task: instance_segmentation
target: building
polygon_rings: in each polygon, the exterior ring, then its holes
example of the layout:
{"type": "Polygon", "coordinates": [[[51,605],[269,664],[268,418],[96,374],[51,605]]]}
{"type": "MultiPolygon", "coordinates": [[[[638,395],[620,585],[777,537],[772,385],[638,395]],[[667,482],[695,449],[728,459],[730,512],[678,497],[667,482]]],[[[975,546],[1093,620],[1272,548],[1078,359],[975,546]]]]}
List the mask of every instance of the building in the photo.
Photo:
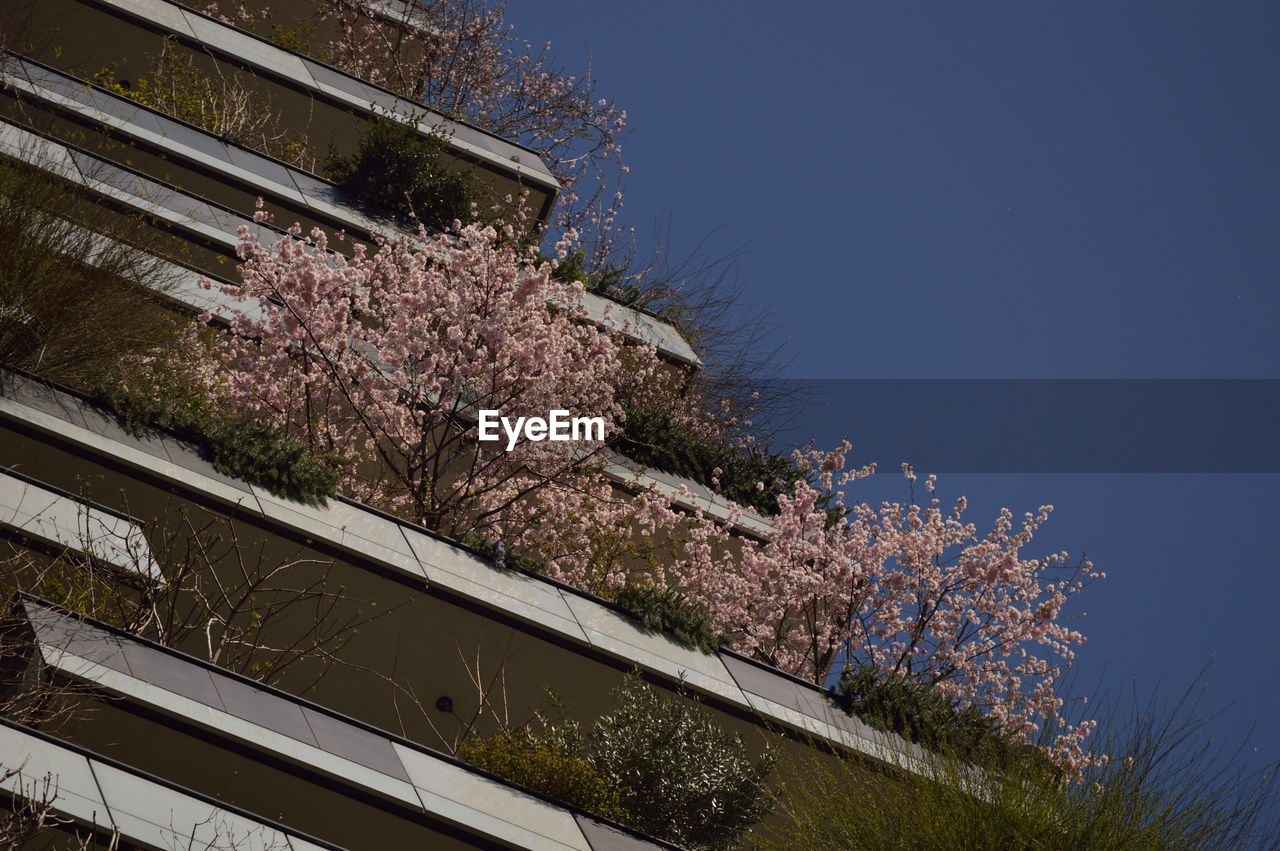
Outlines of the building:
{"type": "MultiPolygon", "coordinates": [[[[493,727],[499,713],[523,719],[545,709],[550,685],[573,721],[587,724],[613,709],[612,692],[633,669],[668,696],[696,697],[724,729],[741,734],[757,751],[779,729],[789,747],[827,746],[905,770],[919,769],[925,754],[838,711],[818,688],[728,651],[705,653],[644,629],[613,604],[542,577],[500,568],[467,546],[342,498],[322,506],[291,501],[216,470],[188,440],[162,430],[133,431],[77,394],[7,371],[0,375],[0,535],[33,571],[73,561],[93,582],[56,590],[66,606],[27,593],[9,600],[4,632],[3,703],[14,717],[0,726],[0,775],[15,807],[49,811],[61,819],[56,848],[78,836],[123,847],[299,848],[494,847],[599,849],[661,847],[661,842],[469,766],[451,755],[466,735],[493,727]],[[112,611],[92,605],[97,581],[161,597],[173,589],[167,622],[148,624],[154,643],[110,624],[112,611]]],[[[270,101],[288,136],[307,134],[353,146],[363,120],[376,113],[410,117],[425,134],[444,127],[448,161],[462,163],[500,193],[527,189],[539,216],[546,217],[556,201],[557,181],[535,154],[170,0],[44,0],[5,4],[11,30],[0,127],[0,154],[49,173],[161,236],[170,296],[190,309],[222,309],[218,297],[195,284],[201,276],[233,281],[237,228],[269,229],[252,219],[259,196],[281,217],[369,239],[391,226],[352,207],[335,186],[312,173],[138,103],[118,91],[123,72],[169,50],[210,75],[240,75],[270,101]],[[114,90],[93,80],[105,68],[116,68],[114,90]]],[[[678,368],[697,369],[698,356],[674,328],[653,316],[588,295],[590,316],[652,343],[678,368]]],[[[725,504],[705,487],[617,459],[609,467],[619,487],[690,488],[690,506],[724,514],[725,504]]],[[[768,537],[768,520],[748,515],[740,521],[742,534],[768,537]]]]}

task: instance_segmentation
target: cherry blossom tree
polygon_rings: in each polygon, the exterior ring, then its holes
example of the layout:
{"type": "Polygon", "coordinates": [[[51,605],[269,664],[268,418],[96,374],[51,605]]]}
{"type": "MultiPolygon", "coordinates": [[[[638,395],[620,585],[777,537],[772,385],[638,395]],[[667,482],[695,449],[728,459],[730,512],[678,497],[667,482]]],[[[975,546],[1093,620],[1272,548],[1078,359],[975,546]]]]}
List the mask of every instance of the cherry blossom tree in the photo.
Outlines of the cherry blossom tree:
{"type": "MultiPolygon", "coordinates": [[[[735,532],[740,509],[725,520],[676,506],[696,504],[690,493],[626,492],[602,473],[602,444],[520,441],[513,447],[476,440],[476,411],[490,407],[512,417],[565,409],[603,418],[608,432],[624,426],[622,411],[630,393],[666,394],[668,406],[691,429],[714,424],[707,401],[680,395],[666,382],[655,351],[584,319],[581,283],[555,280],[551,265],[520,246],[514,226],[472,223],[450,234],[402,236],[337,254],[319,229],[304,237],[297,224],[269,245],[248,229],[241,230],[242,285],[224,291],[256,308],[235,314],[202,378],[207,388],[234,410],[260,415],[322,451],[349,458],[342,485],[348,495],[452,535],[473,528],[545,562],[548,575],[599,594],[634,581],[680,591],[702,605],[740,651],[821,684],[834,664],[870,663],[889,674],[916,678],[989,712],[1015,737],[1030,737],[1047,721],[1062,724],[1055,687],[1084,637],[1061,618],[1065,602],[1100,575],[1087,561],[1071,566],[1064,552],[1037,559],[1022,555],[1051,507],[1017,520],[1005,509],[985,535],[964,519],[965,500],[944,511],[928,478],[929,503],[871,505],[847,500],[847,490],[872,469],[845,470],[848,442],[831,452],[797,451],[795,481],[779,499],[768,540],[758,541],[735,532]]],[[[1075,726],[1062,735],[1055,751],[1069,761],[1089,729],[1075,726]]]]}
{"type": "MultiPolygon", "coordinates": [[[[739,650],[792,673],[823,684],[834,663],[848,666],[869,663],[889,675],[915,678],[990,713],[1014,738],[1029,739],[1046,723],[1062,732],[1052,746],[1052,755],[1073,772],[1084,757],[1080,746],[1092,725],[1068,725],[1056,687],[1085,637],[1062,619],[1065,602],[1103,574],[1085,559],[1073,565],[1065,552],[1029,559],[1022,554],[1053,508],[1046,505],[1018,520],[1005,508],[985,535],[962,518],[967,507],[963,497],[947,512],[935,495],[935,477],[927,478],[928,505],[885,503],[878,506],[848,501],[845,488],[874,472],[871,467],[845,471],[845,457],[851,447],[847,441],[829,454],[810,449],[795,454],[799,470],[812,476],[796,478],[791,494],[779,496],[780,511],[768,542],[742,541],[735,564],[725,563],[723,531],[706,528],[689,544],[679,586],[706,604],[720,630],[736,635],[739,650]]],[[[915,472],[904,465],[907,482],[916,482],[915,472]]]]}
{"type": "Polygon", "coordinates": [[[247,227],[240,231],[243,284],[223,290],[254,309],[237,311],[201,376],[205,387],[232,409],[264,416],[317,449],[351,460],[342,483],[348,495],[451,534],[473,526],[502,528],[514,505],[549,484],[581,489],[604,444],[521,440],[509,450],[506,441],[477,442],[475,423],[479,409],[496,409],[506,417],[545,416],[553,409],[602,418],[606,434],[619,423],[618,389],[625,382],[648,383],[656,367],[656,352],[584,320],[581,283],[553,280],[550,265],[519,245],[514,226],[472,224],[447,234],[389,237],[374,247],[352,245],[349,258],[330,250],[330,238],[318,229],[303,237],[297,224],[269,245],[247,227]]]}

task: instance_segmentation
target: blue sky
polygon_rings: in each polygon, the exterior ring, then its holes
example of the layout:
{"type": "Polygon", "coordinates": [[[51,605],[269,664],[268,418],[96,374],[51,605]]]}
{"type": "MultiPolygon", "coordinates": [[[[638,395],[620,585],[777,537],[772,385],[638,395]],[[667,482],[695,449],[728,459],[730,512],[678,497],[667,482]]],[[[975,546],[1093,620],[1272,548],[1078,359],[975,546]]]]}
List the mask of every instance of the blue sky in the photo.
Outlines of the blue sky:
{"type": "MultiPolygon", "coordinates": [[[[765,310],[785,345],[786,375],[801,379],[1279,378],[1280,155],[1280,7],[1267,3],[844,3],[785,8],[775,2],[701,3],[510,0],[506,19],[535,44],[549,38],[570,69],[584,66],[589,45],[598,86],[629,112],[627,215],[646,238],[657,219],[669,219],[667,250],[677,259],[699,247],[711,256],[746,248],[736,270],[745,302],[765,310]]],[[[940,478],[945,496],[969,495],[973,521],[986,523],[1003,504],[1019,513],[1052,502],[1058,509],[1040,538],[1044,551],[1084,551],[1110,577],[1087,591],[1079,682],[1122,692],[1136,676],[1141,693],[1158,685],[1175,697],[1212,655],[1204,706],[1226,710],[1208,731],[1231,742],[1259,722],[1244,760],[1257,765],[1280,756],[1280,735],[1270,721],[1280,697],[1272,627],[1280,586],[1271,529],[1280,506],[1275,474],[1191,474],[1172,458],[1165,474],[954,474],[940,478]]],[[[905,496],[892,471],[903,458],[877,456],[858,437],[900,413],[855,405],[846,423],[811,410],[812,433],[827,445],[847,433],[859,462],[878,461],[885,473],[862,497],[905,496]]],[[[1275,432],[1280,419],[1275,404],[1247,416],[1254,440],[1275,432]]],[[[1190,404],[1182,417],[1203,419],[1209,440],[1233,439],[1217,415],[1190,404]]],[[[996,414],[946,407],[936,421],[986,422],[996,414]]],[[[1119,413],[1101,405],[1090,416],[1120,426],[1119,413]]],[[[1042,437],[1047,454],[1067,433],[1042,437]]]]}

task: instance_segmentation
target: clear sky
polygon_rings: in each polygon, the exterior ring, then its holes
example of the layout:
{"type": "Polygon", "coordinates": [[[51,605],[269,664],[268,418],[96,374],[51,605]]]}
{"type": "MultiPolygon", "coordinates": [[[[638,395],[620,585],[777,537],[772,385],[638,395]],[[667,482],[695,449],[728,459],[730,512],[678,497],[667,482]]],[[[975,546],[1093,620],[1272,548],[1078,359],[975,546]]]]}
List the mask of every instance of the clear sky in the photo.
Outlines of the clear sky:
{"type": "MultiPolygon", "coordinates": [[[[1202,2],[944,3],[866,2],[811,4],[509,0],[506,19],[535,44],[549,38],[569,68],[581,68],[591,48],[593,76],[629,113],[627,215],[646,238],[656,220],[669,217],[668,249],[676,259],[698,247],[713,255],[746,248],[736,271],[746,301],[765,310],[786,344],[787,375],[800,379],[1280,378],[1280,272],[1280,6],[1273,3],[1202,2]]],[[[1189,474],[1196,464],[1169,459],[1159,474],[1133,474],[1107,459],[1092,473],[945,475],[940,483],[945,496],[969,495],[971,519],[983,525],[1005,504],[1020,513],[1050,502],[1058,508],[1040,539],[1045,551],[1084,551],[1110,577],[1085,592],[1080,684],[1121,692],[1136,677],[1140,689],[1179,693],[1212,655],[1204,706],[1226,710],[1209,731],[1232,742],[1258,722],[1246,761],[1280,758],[1280,736],[1273,718],[1280,694],[1274,627],[1280,584],[1272,531],[1280,514],[1276,468],[1265,474],[1189,474]]],[[[880,457],[858,437],[904,414],[881,406],[852,404],[847,422],[810,410],[813,435],[827,445],[847,433],[859,462],[878,461],[885,474],[861,498],[904,497],[894,457],[880,457]]],[[[1209,442],[1233,440],[1221,414],[1194,398],[1168,418],[1200,423],[1209,442]]],[[[971,411],[948,405],[929,413],[940,427],[998,421],[991,400],[979,399],[971,411]]],[[[1273,404],[1239,413],[1255,440],[1280,433],[1280,408],[1273,404]]],[[[1096,422],[1132,425],[1132,415],[1101,401],[1088,413],[1096,422]]],[[[1049,428],[1039,438],[1049,456],[1067,433],[1049,428]]]]}

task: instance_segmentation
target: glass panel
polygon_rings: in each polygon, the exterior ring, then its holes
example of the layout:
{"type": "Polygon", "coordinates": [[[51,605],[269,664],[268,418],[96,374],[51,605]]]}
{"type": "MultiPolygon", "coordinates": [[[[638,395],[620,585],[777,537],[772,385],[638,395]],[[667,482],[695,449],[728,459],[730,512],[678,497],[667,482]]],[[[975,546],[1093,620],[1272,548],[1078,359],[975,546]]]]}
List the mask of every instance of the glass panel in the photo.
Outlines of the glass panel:
{"type": "MultiPolygon", "coordinates": [[[[122,673],[133,675],[124,653],[125,640],[109,632],[97,628],[78,619],[30,601],[24,601],[23,606],[39,642],[98,663],[122,673]]],[[[57,665],[56,657],[46,660],[57,665]]]]}
{"type": "Polygon", "coordinates": [[[230,162],[230,158],[223,143],[215,137],[194,127],[169,118],[158,118],[162,126],[162,132],[170,141],[200,152],[215,162],[220,163],[230,162]]]}
{"type": "Polygon", "coordinates": [[[124,647],[124,653],[134,677],[147,683],[184,696],[210,707],[222,709],[223,705],[213,683],[210,673],[200,666],[152,647],[131,642],[124,647]]]}
{"type": "Polygon", "coordinates": [[[570,813],[565,809],[432,755],[397,745],[397,750],[403,757],[426,810],[445,819],[454,820],[475,830],[522,847],[535,847],[547,844],[546,838],[555,846],[591,851],[582,832],[570,813]]]}
{"type": "Polygon", "coordinates": [[[92,824],[110,826],[110,817],[100,795],[88,761],[84,756],[16,728],[0,725],[0,765],[12,768],[22,766],[21,771],[0,785],[0,791],[40,801],[48,801],[60,812],[92,824]]]}
{"type": "Polygon", "coordinates": [[[658,846],[640,837],[633,835],[581,814],[575,814],[575,819],[593,851],[642,851],[642,849],[652,849],[658,846]]]}
{"type": "Polygon", "coordinates": [[[308,85],[312,85],[312,80],[302,60],[273,45],[192,12],[186,12],[185,18],[199,41],[259,67],[273,71],[308,85]]]}
{"type": "Polygon", "coordinates": [[[815,687],[800,683],[779,672],[775,672],[727,653],[720,653],[720,657],[732,676],[743,690],[763,697],[788,709],[796,710],[824,722],[844,713],[828,699],[815,687]]]}
{"type": "Polygon", "coordinates": [[[254,152],[244,149],[232,144],[224,145],[229,162],[241,168],[263,177],[287,188],[294,186],[294,181],[290,169],[283,165],[254,152]]]}
{"type": "Polygon", "coordinates": [[[319,746],[300,707],[286,698],[227,676],[214,675],[215,687],[227,711],[236,716],[312,746],[319,746]]]}
{"type": "Polygon", "coordinates": [[[318,712],[308,707],[303,707],[303,713],[321,749],[366,766],[382,773],[408,782],[409,778],[389,740],[349,723],[318,712]]]}
{"type": "Polygon", "coordinates": [[[660,672],[673,679],[683,676],[691,686],[722,696],[740,705],[744,699],[737,685],[718,657],[681,644],[664,635],[644,630],[629,618],[588,599],[566,591],[563,596],[593,645],[621,658],[634,662],[652,671],[660,672]]]}
{"type": "Polygon", "coordinates": [[[314,80],[350,95],[358,103],[367,109],[371,105],[376,105],[401,115],[412,105],[385,91],[373,87],[347,75],[310,60],[302,59],[314,80]]]}
{"type": "Polygon", "coordinates": [[[5,399],[39,411],[80,427],[84,427],[84,419],[81,411],[82,405],[72,397],[12,373],[0,369],[0,393],[5,399]]]}
{"type": "Polygon", "coordinates": [[[246,851],[285,850],[290,847],[285,835],[275,829],[170,788],[94,760],[92,765],[116,823],[126,837],[164,848],[234,848],[246,851]]]}

